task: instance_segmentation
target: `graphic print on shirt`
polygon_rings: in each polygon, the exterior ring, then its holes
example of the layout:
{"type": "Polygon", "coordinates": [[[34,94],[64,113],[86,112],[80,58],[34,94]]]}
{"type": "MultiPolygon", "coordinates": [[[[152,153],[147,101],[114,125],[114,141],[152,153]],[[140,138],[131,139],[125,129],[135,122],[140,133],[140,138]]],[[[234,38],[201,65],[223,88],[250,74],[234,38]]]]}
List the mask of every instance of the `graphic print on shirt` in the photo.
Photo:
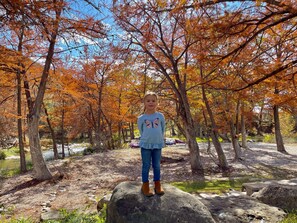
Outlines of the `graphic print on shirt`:
{"type": "Polygon", "coordinates": [[[144,121],[147,128],[151,128],[152,127],[151,122],[152,121],[146,120],[144,121]]]}
{"type": "Polygon", "coordinates": [[[153,127],[156,128],[159,126],[159,118],[156,118],[153,122],[153,127]]]}
{"type": "Polygon", "coordinates": [[[157,118],[152,121],[148,120],[144,120],[145,124],[147,128],[157,128],[159,125],[159,118],[157,118]]]}

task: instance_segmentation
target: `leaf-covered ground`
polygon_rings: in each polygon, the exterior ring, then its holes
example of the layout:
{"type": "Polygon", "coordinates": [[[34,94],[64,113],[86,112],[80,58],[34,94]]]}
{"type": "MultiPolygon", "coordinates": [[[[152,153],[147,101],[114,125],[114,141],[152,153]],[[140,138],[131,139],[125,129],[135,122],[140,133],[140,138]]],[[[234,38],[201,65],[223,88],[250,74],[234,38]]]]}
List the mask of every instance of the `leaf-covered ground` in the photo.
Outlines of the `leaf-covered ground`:
{"type": "MultiPolygon", "coordinates": [[[[124,181],[141,181],[141,162],[139,149],[136,148],[132,149],[119,149],[91,155],[73,157],[62,160],[51,161],[47,164],[54,176],[53,180],[40,182],[33,179],[31,173],[24,174],[3,180],[0,184],[0,211],[3,218],[9,218],[10,216],[23,217],[38,221],[42,212],[51,209],[58,210],[62,209],[71,210],[78,209],[83,211],[92,212],[96,211],[97,202],[102,197],[111,192],[118,183],[124,181]]],[[[207,152],[206,145],[199,143],[203,165],[205,169],[203,173],[192,173],[189,158],[189,151],[185,145],[167,147],[163,149],[162,169],[162,179],[164,183],[187,181],[197,181],[221,179],[232,179],[237,177],[282,179],[297,178],[297,145],[285,145],[289,154],[277,153],[275,144],[255,143],[249,143],[249,149],[243,149],[243,160],[239,161],[233,161],[234,155],[231,144],[223,144],[224,150],[230,167],[228,171],[222,173],[216,164],[217,160],[214,148],[211,149],[211,155],[207,152]]]]}

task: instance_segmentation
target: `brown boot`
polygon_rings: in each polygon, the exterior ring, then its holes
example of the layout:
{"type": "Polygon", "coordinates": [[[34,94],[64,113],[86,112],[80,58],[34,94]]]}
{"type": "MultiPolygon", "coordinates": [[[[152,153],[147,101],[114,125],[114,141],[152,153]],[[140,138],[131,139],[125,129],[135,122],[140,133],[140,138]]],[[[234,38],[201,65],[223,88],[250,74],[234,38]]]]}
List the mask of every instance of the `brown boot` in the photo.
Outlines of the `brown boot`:
{"type": "Polygon", "coordinates": [[[154,195],[152,191],[151,191],[149,186],[149,182],[144,182],[141,189],[142,193],[147,197],[150,197],[154,195]]]}
{"type": "Polygon", "coordinates": [[[165,193],[161,185],[160,181],[155,181],[155,193],[159,195],[163,195],[165,193]]]}

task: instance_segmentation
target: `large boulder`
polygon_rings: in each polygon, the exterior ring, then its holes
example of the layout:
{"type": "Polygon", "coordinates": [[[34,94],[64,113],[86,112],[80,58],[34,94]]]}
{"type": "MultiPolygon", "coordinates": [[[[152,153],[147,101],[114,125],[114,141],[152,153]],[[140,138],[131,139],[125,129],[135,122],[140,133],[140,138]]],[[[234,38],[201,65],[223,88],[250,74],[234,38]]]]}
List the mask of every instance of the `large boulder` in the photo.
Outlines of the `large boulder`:
{"type": "Polygon", "coordinates": [[[295,210],[297,209],[297,189],[296,185],[273,184],[270,184],[265,187],[258,192],[253,193],[252,196],[253,197],[266,204],[269,205],[281,208],[281,209],[290,211],[295,210]]]}
{"type": "Polygon", "coordinates": [[[182,191],[170,185],[164,184],[165,195],[161,196],[156,195],[152,197],[145,197],[141,192],[141,184],[136,182],[121,182],[114,190],[112,196],[107,208],[107,223],[152,223],[150,222],[158,223],[215,223],[215,222],[210,213],[203,203],[197,197],[182,191]]]}
{"type": "Polygon", "coordinates": [[[207,206],[213,217],[217,222],[222,223],[251,223],[249,222],[257,223],[261,223],[263,222],[268,223],[272,223],[281,222],[287,214],[284,211],[276,207],[270,206],[248,196],[243,193],[238,192],[234,192],[227,195],[215,196],[205,196],[201,201],[207,206]]]}

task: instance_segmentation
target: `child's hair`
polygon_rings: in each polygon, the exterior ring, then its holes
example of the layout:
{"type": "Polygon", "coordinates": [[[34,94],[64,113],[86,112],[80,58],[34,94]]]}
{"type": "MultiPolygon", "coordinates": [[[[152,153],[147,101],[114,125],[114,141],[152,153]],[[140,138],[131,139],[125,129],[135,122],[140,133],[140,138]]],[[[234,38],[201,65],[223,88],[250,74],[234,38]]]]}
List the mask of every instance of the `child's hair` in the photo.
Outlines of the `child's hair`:
{"type": "Polygon", "coordinates": [[[143,102],[147,96],[155,96],[158,101],[158,97],[157,93],[151,91],[147,91],[144,96],[143,98],[143,102]]]}

